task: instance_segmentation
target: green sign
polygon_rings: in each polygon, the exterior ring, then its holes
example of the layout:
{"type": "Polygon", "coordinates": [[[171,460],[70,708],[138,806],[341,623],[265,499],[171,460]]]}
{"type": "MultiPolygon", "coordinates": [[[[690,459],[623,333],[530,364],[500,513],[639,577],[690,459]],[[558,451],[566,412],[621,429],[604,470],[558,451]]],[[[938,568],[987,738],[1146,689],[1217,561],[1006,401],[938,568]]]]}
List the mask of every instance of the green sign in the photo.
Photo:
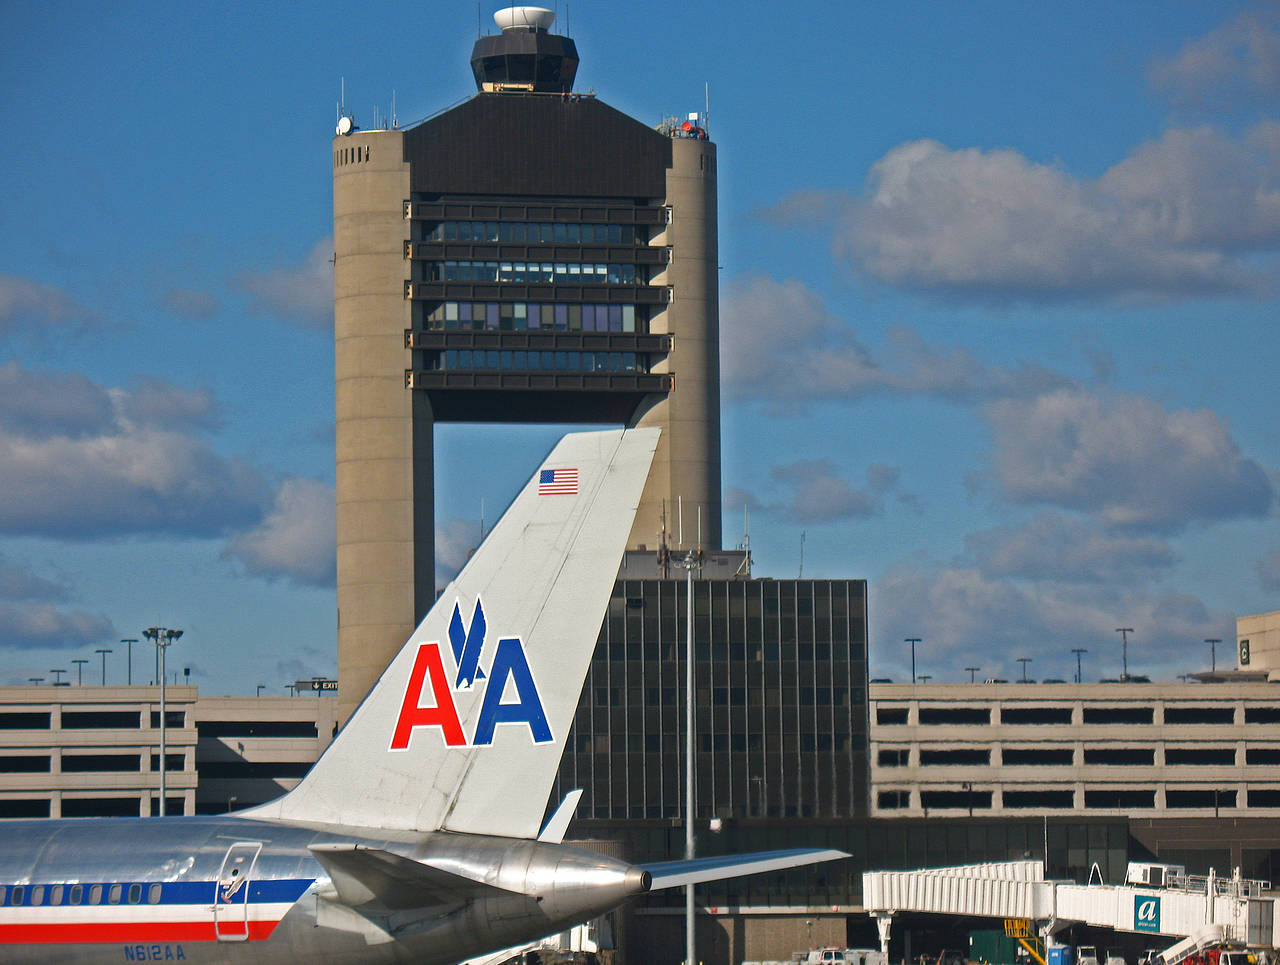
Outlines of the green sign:
{"type": "Polygon", "coordinates": [[[1154,896],[1136,895],[1134,907],[1134,931],[1160,932],[1160,897],[1154,896]]]}
{"type": "Polygon", "coordinates": [[[1246,667],[1250,662],[1250,643],[1248,639],[1240,639],[1238,648],[1239,654],[1239,664],[1246,667]]]}

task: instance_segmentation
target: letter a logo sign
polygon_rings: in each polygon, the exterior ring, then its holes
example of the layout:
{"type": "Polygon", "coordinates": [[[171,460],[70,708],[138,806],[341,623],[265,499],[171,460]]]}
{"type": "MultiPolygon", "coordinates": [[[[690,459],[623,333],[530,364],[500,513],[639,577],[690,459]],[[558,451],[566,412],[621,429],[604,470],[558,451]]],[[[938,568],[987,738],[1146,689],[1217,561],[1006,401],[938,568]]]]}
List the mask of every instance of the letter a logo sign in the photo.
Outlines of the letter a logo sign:
{"type": "Polygon", "coordinates": [[[1134,914],[1134,931],[1156,932],[1160,931],[1160,898],[1156,896],[1150,896],[1136,895],[1135,899],[1134,914]]]}
{"type": "Polygon", "coordinates": [[[447,747],[492,746],[498,725],[511,725],[524,730],[535,745],[553,741],[541,699],[520,637],[500,638],[492,650],[487,672],[480,663],[486,650],[487,622],[481,601],[477,599],[469,627],[463,623],[461,606],[456,604],[449,627],[449,647],[446,651],[437,641],[419,644],[390,745],[391,750],[407,750],[416,728],[436,732],[447,747]],[[462,726],[466,707],[478,694],[481,704],[470,740],[462,726]],[[455,672],[451,675],[445,668],[446,655],[452,657],[455,672]],[[459,713],[460,700],[465,711],[459,713]]]}

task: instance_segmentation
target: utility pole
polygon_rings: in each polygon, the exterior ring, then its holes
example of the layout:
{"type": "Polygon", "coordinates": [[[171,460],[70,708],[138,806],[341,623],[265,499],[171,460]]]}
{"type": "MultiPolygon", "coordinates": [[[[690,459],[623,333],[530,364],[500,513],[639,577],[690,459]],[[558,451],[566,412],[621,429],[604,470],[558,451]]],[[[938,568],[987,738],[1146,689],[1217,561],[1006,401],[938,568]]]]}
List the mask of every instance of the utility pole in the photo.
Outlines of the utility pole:
{"type": "Polygon", "coordinates": [[[1122,667],[1121,682],[1127,682],[1129,678],[1127,671],[1127,633],[1134,632],[1133,628],[1126,627],[1116,628],[1116,632],[1122,633],[1122,667]]]}
{"type": "Polygon", "coordinates": [[[1075,653],[1077,660],[1077,666],[1076,683],[1078,684],[1082,683],[1081,662],[1081,655],[1088,652],[1087,648],[1073,648],[1071,652],[1075,653]]]}
{"type": "Polygon", "coordinates": [[[1020,657],[1015,659],[1022,664],[1022,678],[1021,682],[1026,683],[1027,681],[1027,663],[1032,662],[1032,658],[1024,657],[1020,657]]]}
{"type": "Polygon", "coordinates": [[[916,676],[916,645],[921,642],[921,638],[915,637],[907,637],[903,640],[911,645],[911,666],[912,682],[914,685],[917,681],[916,676]]]}
{"type": "Polygon", "coordinates": [[[971,684],[975,682],[975,677],[976,671],[980,670],[980,667],[971,666],[967,666],[963,669],[970,672],[971,678],[971,684]]]}
{"type": "MultiPolygon", "coordinates": [[[[50,673],[54,674],[54,686],[58,686],[61,685],[61,674],[64,674],[68,672],[66,669],[56,668],[50,670],[50,673]]],[[[37,678],[42,680],[45,678],[37,678]]]]}
{"type": "Polygon", "coordinates": [[[77,686],[83,686],[83,681],[82,677],[83,665],[88,662],[88,658],[76,658],[69,661],[77,666],[77,686]]]}

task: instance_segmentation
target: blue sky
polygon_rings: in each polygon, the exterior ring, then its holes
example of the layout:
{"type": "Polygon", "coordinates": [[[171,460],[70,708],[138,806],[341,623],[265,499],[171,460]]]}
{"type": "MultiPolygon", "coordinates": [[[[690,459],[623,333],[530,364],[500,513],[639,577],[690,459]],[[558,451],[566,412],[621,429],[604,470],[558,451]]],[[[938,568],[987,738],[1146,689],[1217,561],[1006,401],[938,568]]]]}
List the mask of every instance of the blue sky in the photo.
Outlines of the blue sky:
{"type": "MultiPolygon", "coordinates": [[[[1244,3],[816,3],[668,4],[573,3],[566,26],[583,56],[577,86],[649,124],[710,105],[711,133],[720,150],[725,529],[736,540],[749,506],[757,575],[787,576],[804,575],[868,579],[873,676],[907,677],[906,636],[919,636],[918,669],[937,680],[1018,674],[1070,678],[1081,646],[1086,679],[1120,672],[1117,626],[1131,626],[1129,670],[1166,678],[1208,667],[1207,637],[1220,637],[1219,666],[1230,661],[1236,615],[1280,609],[1277,286],[1280,245],[1280,5],[1244,3]]],[[[395,112],[403,126],[473,93],[467,59],[478,28],[474,5],[355,3],[92,4],[12,1],[0,7],[0,101],[8,131],[0,171],[0,493],[0,682],[21,683],[158,623],[187,631],[170,660],[210,693],[249,693],[334,669],[330,142],[341,79],[358,124],[395,112]]],[[[441,570],[456,566],[477,532],[482,499],[490,521],[559,433],[558,428],[444,427],[437,441],[441,570]]],[[[108,683],[124,679],[123,655],[108,657],[108,683]]],[[[135,646],[135,681],[151,661],[135,646]]]]}

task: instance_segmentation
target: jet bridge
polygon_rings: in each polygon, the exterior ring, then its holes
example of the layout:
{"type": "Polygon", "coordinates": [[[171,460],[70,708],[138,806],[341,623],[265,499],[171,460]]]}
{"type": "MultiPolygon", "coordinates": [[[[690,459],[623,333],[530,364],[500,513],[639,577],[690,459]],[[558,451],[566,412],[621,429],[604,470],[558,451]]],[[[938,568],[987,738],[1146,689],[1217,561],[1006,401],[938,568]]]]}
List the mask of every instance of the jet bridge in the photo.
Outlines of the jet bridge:
{"type": "Polygon", "coordinates": [[[863,906],[877,921],[882,949],[887,952],[893,914],[906,911],[951,915],[1033,920],[1044,939],[1076,922],[1123,932],[1146,933],[1180,939],[1199,934],[1212,927],[1220,928],[1225,941],[1256,947],[1273,947],[1275,931],[1275,895],[1269,883],[1235,877],[1168,875],[1161,886],[1136,883],[1113,885],[1047,880],[1042,861],[1030,860],[901,871],[880,871],[863,873],[863,906]]]}

